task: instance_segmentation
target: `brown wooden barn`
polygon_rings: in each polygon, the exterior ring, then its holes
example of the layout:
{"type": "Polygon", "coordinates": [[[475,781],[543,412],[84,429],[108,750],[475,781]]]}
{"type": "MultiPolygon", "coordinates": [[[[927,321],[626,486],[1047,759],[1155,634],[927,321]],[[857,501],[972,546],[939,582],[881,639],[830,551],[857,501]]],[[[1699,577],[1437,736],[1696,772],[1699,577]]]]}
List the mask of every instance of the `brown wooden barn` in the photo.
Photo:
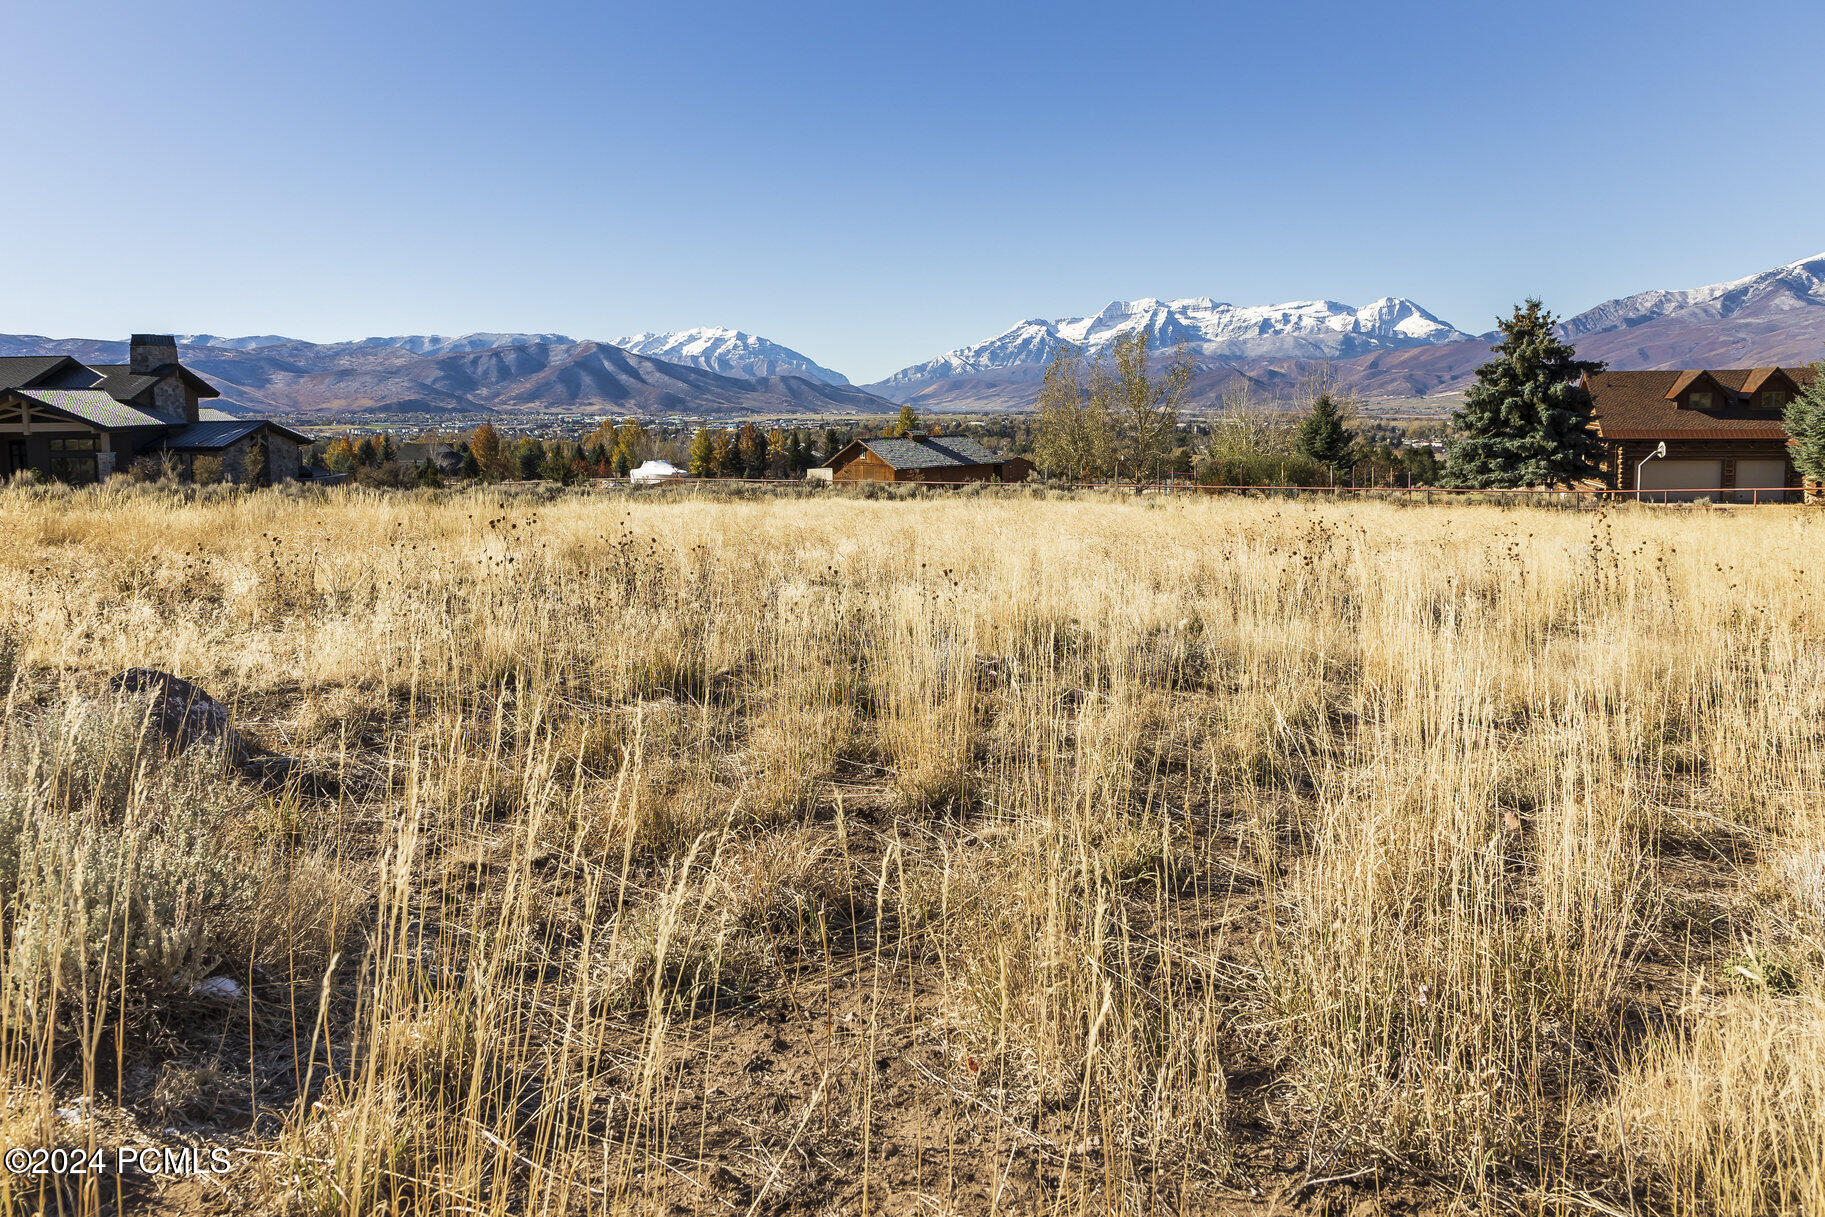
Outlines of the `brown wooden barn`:
{"type": "Polygon", "coordinates": [[[1593,399],[1596,427],[1606,450],[1605,482],[1610,489],[1634,492],[1639,469],[1641,497],[1672,500],[1704,498],[1736,502],[1799,501],[1802,483],[1789,458],[1782,414],[1787,403],[1813,380],[1811,369],[1767,367],[1754,369],[1635,371],[1606,371],[1588,376],[1584,382],[1593,399]],[[1642,461],[1663,442],[1667,445],[1666,457],[1642,461]]]}
{"type": "Polygon", "coordinates": [[[874,481],[950,484],[993,481],[1008,482],[1024,481],[1031,472],[1031,464],[1023,458],[1005,458],[989,451],[975,440],[959,437],[938,437],[916,434],[903,437],[856,440],[835,454],[822,468],[830,470],[831,480],[839,482],[874,481]]]}

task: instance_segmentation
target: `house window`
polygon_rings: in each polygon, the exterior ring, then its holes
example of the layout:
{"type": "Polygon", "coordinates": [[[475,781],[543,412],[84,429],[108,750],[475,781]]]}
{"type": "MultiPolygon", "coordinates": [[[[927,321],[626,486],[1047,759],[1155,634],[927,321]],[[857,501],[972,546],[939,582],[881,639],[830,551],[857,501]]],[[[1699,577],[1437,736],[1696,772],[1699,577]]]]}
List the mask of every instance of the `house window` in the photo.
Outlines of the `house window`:
{"type": "Polygon", "coordinates": [[[1764,409],[1783,409],[1788,402],[1788,393],[1782,389],[1769,389],[1761,392],[1761,404],[1764,409]]]}
{"type": "Polygon", "coordinates": [[[1711,408],[1713,403],[1713,395],[1710,391],[1702,390],[1694,390],[1688,395],[1688,408],[1699,410],[1707,410],[1711,408]]]}
{"type": "Polygon", "coordinates": [[[53,438],[49,440],[49,473],[57,480],[74,484],[97,481],[96,440],[93,436],[53,438]]]}

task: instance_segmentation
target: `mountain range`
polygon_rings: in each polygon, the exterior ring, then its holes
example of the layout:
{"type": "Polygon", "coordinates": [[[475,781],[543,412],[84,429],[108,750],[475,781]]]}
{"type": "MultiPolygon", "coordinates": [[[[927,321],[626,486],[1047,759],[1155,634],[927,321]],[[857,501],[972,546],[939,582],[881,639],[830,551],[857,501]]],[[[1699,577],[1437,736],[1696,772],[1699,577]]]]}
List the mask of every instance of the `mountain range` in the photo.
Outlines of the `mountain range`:
{"type": "MultiPolygon", "coordinates": [[[[730,375],[641,356],[615,345],[544,335],[473,335],[459,340],[418,336],[324,344],[285,339],[246,348],[219,338],[208,344],[179,342],[180,360],[222,390],[221,408],[309,420],[479,415],[600,414],[770,416],[886,413],[899,408],[891,402],[846,384],[831,384],[802,375],[730,375]]],[[[126,342],[0,335],[0,355],[66,353],[88,363],[125,361],[126,342]]]]}
{"type": "MultiPolygon", "coordinates": [[[[408,335],[319,344],[272,335],[180,335],[181,358],[224,391],[223,407],[308,419],[429,415],[624,413],[740,416],[857,415],[892,412],[905,402],[930,411],[1019,411],[1033,406],[1046,363],[1065,342],[1096,353],[1121,335],[1148,329],[1160,350],[1183,346],[1195,360],[1189,407],[1213,406],[1239,381],[1273,398],[1323,369],[1344,390],[1366,398],[1421,398],[1462,389],[1488,354],[1494,333],[1471,337],[1407,299],[1388,297],[1358,308],[1325,300],[1242,307],[1205,298],[1117,301],[1090,316],[1023,320],[1007,330],[861,386],[789,347],[723,326],[633,335],[608,344],[551,333],[476,333],[458,336],[408,335]]],[[[1585,356],[1619,368],[1720,367],[1805,363],[1825,356],[1825,253],[1737,280],[1686,290],[1652,290],[1614,299],[1561,322],[1560,331],[1585,356]]],[[[125,342],[0,334],[0,354],[66,353],[90,363],[124,360],[125,342]]]]}
{"type": "Polygon", "coordinates": [[[1357,309],[1331,301],[1305,301],[1266,306],[1240,307],[1203,298],[1164,301],[1150,298],[1112,303],[1093,316],[1054,320],[1026,319],[1001,334],[900,371],[871,387],[896,400],[913,400],[956,380],[981,381],[1008,369],[1042,366],[1066,343],[1095,354],[1120,336],[1146,329],[1159,350],[1184,346],[1192,355],[1229,362],[1260,358],[1332,359],[1366,352],[1461,341],[1469,337],[1407,299],[1384,298],[1357,309]]]}

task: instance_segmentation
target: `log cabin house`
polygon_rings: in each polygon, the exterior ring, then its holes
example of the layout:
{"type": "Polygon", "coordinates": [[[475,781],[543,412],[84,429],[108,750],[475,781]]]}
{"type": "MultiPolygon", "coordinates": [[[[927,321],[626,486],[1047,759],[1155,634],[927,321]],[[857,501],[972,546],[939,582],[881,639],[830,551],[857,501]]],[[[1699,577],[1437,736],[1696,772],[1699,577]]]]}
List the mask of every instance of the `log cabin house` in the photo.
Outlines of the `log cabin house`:
{"type": "Polygon", "coordinates": [[[1009,458],[992,453],[976,441],[961,437],[935,437],[919,433],[900,437],[855,440],[832,456],[820,469],[829,471],[829,479],[838,482],[873,481],[957,484],[972,482],[1024,482],[1032,467],[1024,458],[1009,458]]]}
{"type": "Polygon", "coordinates": [[[147,456],[159,457],[185,476],[194,476],[200,461],[209,461],[225,481],[277,482],[305,476],[305,456],[312,437],[271,420],[240,417],[199,404],[220,395],[214,387],[179,364],[175,340],[169,335],[133,335],[127,364],[86,364],[66,355],[0,357],[0,479],[28,469],[59,481],[79,484],[100,481],[147,456]]]}
{"type": "Polygon", "coordinates": [[[1593,399],[1596,429],[1605,446],[1604,482],[1610,490],[1640,491],[1642,499],[1674,500],[1707,498],[1727,502],[1800,501],[1802,482],[1789,457],[1782,415],[1786,404],[1813,380],[1808,368],[1763,367],[1754,369],[1635,371],[1606,371],[1588,375],[1583,382],[1593,399]],[[1667,456],[1642,462],[1664,441],[1667,456]]]}

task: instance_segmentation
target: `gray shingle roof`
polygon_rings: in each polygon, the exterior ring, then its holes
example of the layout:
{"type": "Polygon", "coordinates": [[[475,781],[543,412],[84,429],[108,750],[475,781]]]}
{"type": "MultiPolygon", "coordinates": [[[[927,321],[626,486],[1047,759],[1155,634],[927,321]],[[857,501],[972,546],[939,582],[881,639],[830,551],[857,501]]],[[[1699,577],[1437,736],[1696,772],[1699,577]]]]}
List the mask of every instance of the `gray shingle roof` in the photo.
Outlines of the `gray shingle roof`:
{"type": "MultiPolygon", "coordinates": [[[[100,364],[90,365],[97,373],[109,378],[122,377],[122,383],[126,383],[126,378],[141,377],[146,384],[152,384],[168,375],[175,373],[193,388],[200,397],[211,398],[220,396],[219,392],[206,381],[179,363],[170,363],[157,366],[150,374],[134,373],[130,364],[100,364]]],[[[139,392],[138,387],[131,392],[139,392]]]]}
{"type": "Polygon", "coordinates": [[[36,401],[104,428],[167,427],[171,425],[170,419],[121,403],[100,389],[31,389],[14,391],[36,401]]]}
{"type": "Polygon", "coordinates": [[[905,437],[864,440],[865,447],[894,469],[915,469],[957,466],[997,464],[1001,459],[974,440],[960,437],[905,437]]]}
{"type": "Polygon", "coordinates": [[[128,365],[90,365],[103,377],[95,387],[107,392],[118,400],[127,401],[138,396],[158,383],[159,377],[149,375],[133,373],[128,365]]]}
{"type": "Polygon", "coordinates": [[[23,387],[57,366],[67,357],[58,355],[40,356],[18,356],[0,357],[0,389],[23,387]]]}

